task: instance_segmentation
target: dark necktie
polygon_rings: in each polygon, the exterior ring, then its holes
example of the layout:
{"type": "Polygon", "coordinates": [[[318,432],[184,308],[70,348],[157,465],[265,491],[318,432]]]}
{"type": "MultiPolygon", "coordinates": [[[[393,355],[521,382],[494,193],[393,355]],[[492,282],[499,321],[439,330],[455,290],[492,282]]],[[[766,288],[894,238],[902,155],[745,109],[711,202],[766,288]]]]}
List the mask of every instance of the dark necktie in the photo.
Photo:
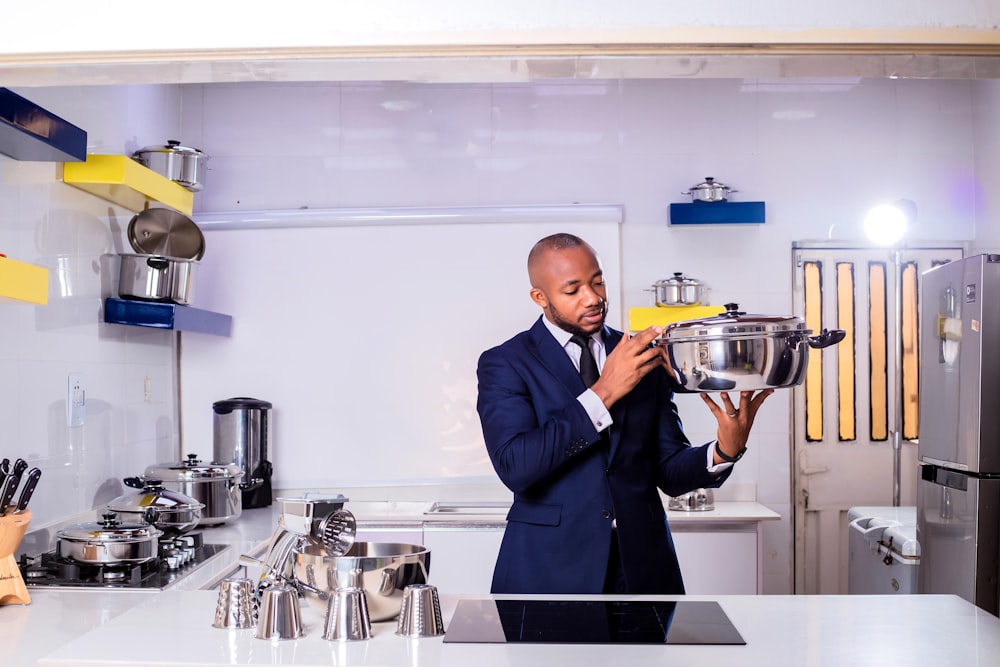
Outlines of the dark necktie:
{"type": "Polygon", "coordinates": [[[589,343],[589,338],[578,334],[571,336],[571,341],[581,347],[580,370],[580,374],[585,384],[588,388],[594,384],[599,377],[599,371],[589,343]]]}

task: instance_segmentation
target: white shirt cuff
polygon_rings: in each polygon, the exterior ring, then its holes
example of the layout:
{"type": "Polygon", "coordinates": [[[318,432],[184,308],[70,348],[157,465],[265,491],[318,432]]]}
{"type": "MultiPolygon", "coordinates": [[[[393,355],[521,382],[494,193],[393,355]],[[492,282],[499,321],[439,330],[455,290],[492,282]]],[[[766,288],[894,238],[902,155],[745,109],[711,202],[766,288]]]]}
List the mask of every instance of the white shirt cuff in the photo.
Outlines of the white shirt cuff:
{"type": "Polygon", "coordinates": [[[591,389],[587,389],[577,397],[578,402],[582,405],[595,428],[599,433],[609,427],[613,421],[611,415],[601,399],[591,389]]]}

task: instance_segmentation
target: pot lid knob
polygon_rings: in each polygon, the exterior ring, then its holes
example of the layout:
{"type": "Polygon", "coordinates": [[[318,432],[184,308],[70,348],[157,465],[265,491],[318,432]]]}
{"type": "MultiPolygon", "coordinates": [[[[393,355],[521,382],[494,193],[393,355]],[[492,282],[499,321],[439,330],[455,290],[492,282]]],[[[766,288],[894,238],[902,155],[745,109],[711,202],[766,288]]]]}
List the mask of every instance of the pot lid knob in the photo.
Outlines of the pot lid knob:
{"type": "Polygon", "coordinates": [[[108,512],[103,514],[102,515],[102,520],[98,523],[104,527],[114,527],[120,525],[120,523],[117,519],[117,514],[114,512],[108,512]]]}
{"type": "Polygon", "coordinates": [[[739,310],[739,305],[736,303],[728,303],[724,305],[726,309],[725,316],[734,316],[745,315],[746,313],[739,310]]]}
{"type": "Polygon", "coordinates": [[[201,460],[197,458],[197,454],[192,453],[187,455],[187,460],[184,462],[186,466],[190,467],[194,467],[200,464],[201,460]]]}

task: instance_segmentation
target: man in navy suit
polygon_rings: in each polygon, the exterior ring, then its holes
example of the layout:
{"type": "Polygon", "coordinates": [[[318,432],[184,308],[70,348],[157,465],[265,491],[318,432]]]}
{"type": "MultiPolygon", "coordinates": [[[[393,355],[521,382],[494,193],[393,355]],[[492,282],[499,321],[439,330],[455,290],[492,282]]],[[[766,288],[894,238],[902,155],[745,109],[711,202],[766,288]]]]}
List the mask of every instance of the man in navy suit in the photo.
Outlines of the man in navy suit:
{"type": "Polygon", "coordinates": [[[492,593],[592,594],[596,593],[683,594],[684,586],[658,489],[673,497],[700,488],[721,486],[744,451],[755,414],[771,391],[741,392],[738,409],[724,392],[719,406],[706,394],[701,395],[718,421],[717,441],[698,447],[691,446],[683,432],[665,370],[662,349],[650,345],[662,330],[654,326],[630,338],[606,326],[607,291],[599,258],[593,248],[575,235],[557,234],[538,241],[529,254],[530,298],[544,311],[532,328],[481,354],[477,371],[479,384],[478,408],[488,453],[500,479],[515,494],[492,582],[492,593]]]}

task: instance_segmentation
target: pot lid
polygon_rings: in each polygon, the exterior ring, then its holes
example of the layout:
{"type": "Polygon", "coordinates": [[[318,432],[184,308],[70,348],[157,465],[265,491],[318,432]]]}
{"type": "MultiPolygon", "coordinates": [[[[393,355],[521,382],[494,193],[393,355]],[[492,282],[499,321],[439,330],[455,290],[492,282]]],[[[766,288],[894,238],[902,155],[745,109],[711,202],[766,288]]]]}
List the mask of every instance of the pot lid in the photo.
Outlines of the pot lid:
{"type": "Polygon", "coordinates": [[[56,538],[79,541],[127,543],[134,542],[142,542],[155,539],[162,535],[162,531],[147,523],[127,522],[119,520],[114,512],[109,512],[102,515],[102,520],[97,522],[83,523],[66,527],[56,533],[56,538]]]}
{"type": "Polygon", "coordinates": [[[230,479],[243,477],[243,470],[234,464],[204,463],[197,458],[197,454],[188,454],[186,461],[159,463],[148,466],[144,473],[145,478],[166,481],[210,481],[220,479],[230,479]]]}
{"type": "Polygon", "coordinates": [[[272,408],[272,404],[266,401],[247,397],[235,397],[213,403],[213,409],[215,413],[222,414],[226,414],[237,409],[258,409],[267,410],[272,408]]]}
{"type": "Polygon", "coordinates": [[[671,278],[668,278],[657,281],[653,284],[658,287],[663,286],[697,286],[702,285],[702,282],[696,279],[685,277],[682,272],[675,272],[671,278]]]}
{"type": "Polygon", "coordinates": [[[151,509],[158,511],[170,510],[179,511],[195,511],[204,508],[204,504],[184,494],[174,490],[163,488],[161,480],[145,478],[125,478],[125,485],[140,488],[138,492],[124,494],[107,503],[108,509],[118,512],[143,513],[151,509]]]}
{"type": "Polygon", "coordinates": [[[696,185],[691,188],[693,190],[702,189],[725,188],[730,187],[722,183],[718,182],[712,177],[708,176],[710,177],[705,177],[705,181],[702,182],[696,185]]]}
{"type": "Polygon", "coordinates": [[[194,148],[181,145],[179,141],[175,140],[168,140],[165,145],[153,145],[144,147],[135,151],[133,156],[140,156],[146,153],[155,153],[159,152],[168,153],[179,153],[208,158],[201,150],[194,148]]]}
{"type": "Polygon", "coordinates": [[[738,304],[730,303],[726,306],[726,312],[719,315],[702,319],[678,322],[667,326],[659,338],[669,343],[676,342],[698,340],[715,340],[719,339],[785,335],[792,333],[807,335],[812,332],[806,328],[802,319],[794,316],[750,315],[738,310],[738,304]]]}
{"type": "Polygon", "coordinates": [[[146,209],[133,217],[128,226],[127,234],[130,245],[139,253],[144,254],[199,260],[203,257],[205,249],[205,240],[201,230],[193,220],[186,216],[170,209],[157,207],[146,209]]]}

